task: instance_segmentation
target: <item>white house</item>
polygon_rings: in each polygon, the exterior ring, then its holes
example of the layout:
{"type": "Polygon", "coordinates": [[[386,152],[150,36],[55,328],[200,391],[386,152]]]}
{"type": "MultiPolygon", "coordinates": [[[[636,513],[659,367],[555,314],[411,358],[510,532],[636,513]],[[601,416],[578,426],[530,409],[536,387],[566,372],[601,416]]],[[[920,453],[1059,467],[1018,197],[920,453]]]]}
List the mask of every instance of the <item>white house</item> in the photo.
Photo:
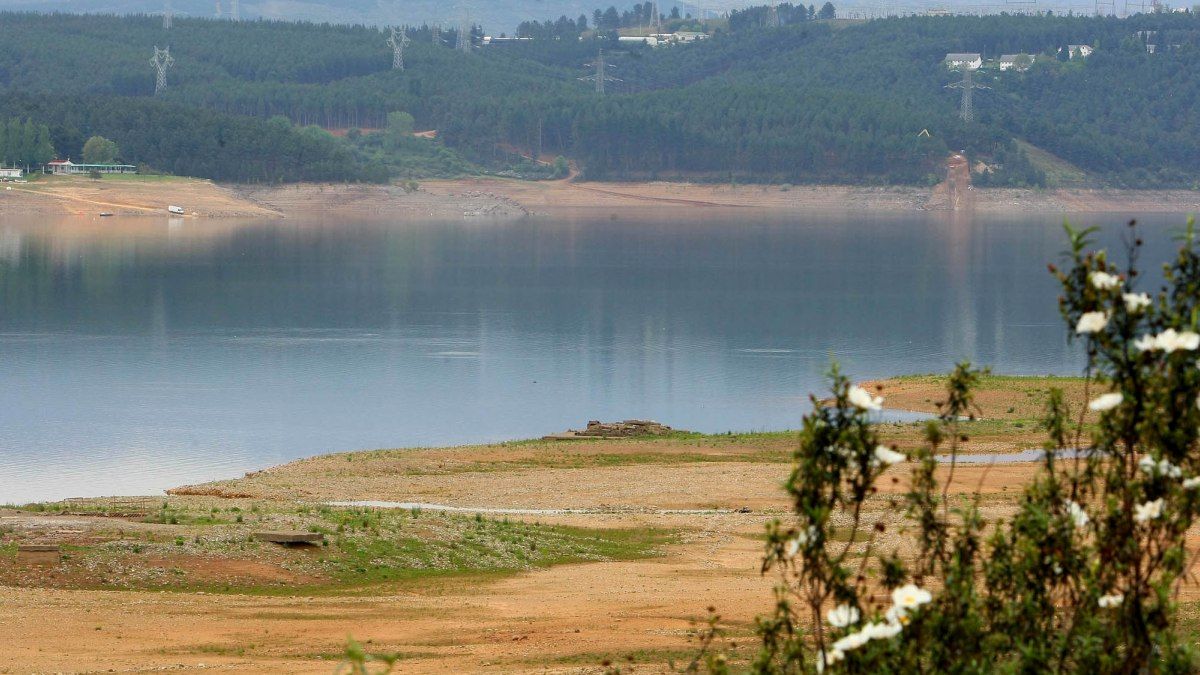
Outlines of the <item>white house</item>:
{"type": "Polygon", "coordinates": [[[982,58],[980,53],[948,53],[945,58],[944,61],[949,69],[954,70],[964,69],[971,70],[978,70],[982,65],[982,58]]]}
{"type": "Polygon", "coordinates": [[[658,38],[653,36],[620,36],[617,40],[621,43],[637,43],[646,44],[652,47],[658,46],[659,42],[658,38]]]}
{"type": "Polygon", "coordinates": [[[23,171],[19,168],[4,168],[0,167],[0,180],[19,179],[23,177],[23,171]]]}
{"type": "Polygon", "coordinates": [[[1068,56],[1070,59],[1081,58],[1087,58],[1093,53],[1094,49],[1091,45],[1068,45],[1068,56]]]}
{"type": "Polygon", "coordinates": [[[484,36],[482,40],[483,45],[488,46],[498,45],[521,44],[533,42],[535,38],[527,36],[503,37],[484,36]]]}
{"type": "Polygon", "coordinates": [[[1021,72],[1027,71],[1036,59],[1033,55],[1023,54],[1012,54],[1002,55],[998,61],[998,66],[1000,71],[1014,70],[1021,72]]]}

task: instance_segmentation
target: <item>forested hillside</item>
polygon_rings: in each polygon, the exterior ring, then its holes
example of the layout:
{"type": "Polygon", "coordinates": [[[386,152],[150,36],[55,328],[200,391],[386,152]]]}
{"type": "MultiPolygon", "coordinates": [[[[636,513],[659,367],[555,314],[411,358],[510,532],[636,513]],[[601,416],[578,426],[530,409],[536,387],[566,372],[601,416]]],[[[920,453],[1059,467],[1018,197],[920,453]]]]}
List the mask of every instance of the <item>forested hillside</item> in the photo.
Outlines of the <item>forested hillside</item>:
{"type": "MultiPolygon", "coordinates": [[[[497,168],[514,159],[512,151],[573,157],[589,178],[630,179],[654,177],[783,182],[926,183],[938,179],[947,153],[963,149],[986,166],[982,184],[1041,185],[1045,179],[1013,140],[1026,141],[1068,160],[1107,183],[1136,186],[1195,186],[1200,167],[1200,19],[1190,13],[1142,15],[1128,19],[1018,16],[907,18],[858,23],[820,20],[821,10],[784,4],[778,11],[784,25],[771,28],[762,9],[736,13],[708,40],[657,49],[617,42],[613,31],[586,29],[573,19],[558,23],[566,35],[501,46],[476,46],[470,54],[450,49],[455,35],[443,33],[439,45],[428,28],[413,29],[404,72],[394,70],[385,34],[371,27],[181,19],[167,32],[158,19],[0,14],[0,119],[29,118],[48,125],[60,154],[94,133],[114,138],[130,159],[177,172],[235,180],[374,179],[415,163],[380,153],[420,151],[408,143],[347,142],[303,126],[374,129],[385,126],[390,112],[408,112],[418,130],[436,129],[441,143],[479,165],[497,168]],[[944,87],[960,77],[941,62],[947,52],[981,52],[986,59],[1025,51],[1038,59],[1028,72],[980,70],[973,123],[958,116],[959,93],[944,87]],[[154,98],[153,46],[170,45],[175,61],[165,92],[154,98]],[[582,80],[601,48],[614,78],[603,96],[582,80]],[[1097,47],[1091,57],[1068,60],[1061,48],[1080,43],[1097,47]],[[288,151],[277,161],[267,161],[277,140],[288,151]]],[[[425,151],[445,168],[468,166],[432,143],[425,151]]]]}

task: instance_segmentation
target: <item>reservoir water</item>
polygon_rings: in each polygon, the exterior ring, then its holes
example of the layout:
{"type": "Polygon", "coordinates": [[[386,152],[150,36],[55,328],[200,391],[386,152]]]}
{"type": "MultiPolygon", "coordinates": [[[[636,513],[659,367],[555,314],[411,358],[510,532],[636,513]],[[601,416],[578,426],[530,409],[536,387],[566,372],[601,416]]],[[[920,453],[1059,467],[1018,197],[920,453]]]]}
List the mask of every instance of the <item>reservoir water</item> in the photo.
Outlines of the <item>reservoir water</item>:
{"type": "MultiPolygon", "coordinates": [[[[856,378],[943,371],[964,358],[1010,374],[1076,373],[1083,364],[1078,349],[1068,344],[1055,304],[1056,288],[1045,267],[1064,247],[1060,215],[967,218],[945,214],[820,213],[771,217],[728,212],[700,217],[688,212],[663,217],[399,223],[121,219],[58,221],[10,216],[0,219],[0,502],[159,492],[174,485],[226,477],[315,454],[356,449],[457,444],[527,438],[583,425],[588,419],[652,418],[680,428],[710,432],[793,428],[834,357],[856,378]]],[[[1145,221],[1147,270],[1170,256],[1183,217],[1155,216],[1145,221]]],[[[1126,217],[1112,214],[1080,220],[1106,226],[1104,238],[1113,245],[1126,217]]]]}

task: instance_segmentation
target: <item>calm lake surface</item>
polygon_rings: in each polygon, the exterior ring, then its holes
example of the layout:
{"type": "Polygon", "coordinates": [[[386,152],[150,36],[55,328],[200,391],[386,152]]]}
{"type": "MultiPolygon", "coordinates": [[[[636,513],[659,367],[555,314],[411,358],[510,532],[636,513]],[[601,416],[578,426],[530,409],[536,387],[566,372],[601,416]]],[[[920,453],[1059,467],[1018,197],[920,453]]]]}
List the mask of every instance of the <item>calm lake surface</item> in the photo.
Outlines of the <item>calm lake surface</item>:
{"type": "MultiPolygon", "coordinates": [[[[1011,374],[1075,373],[1082,363],[1078,350],[1066,343],[1046,265],[1064,248],[1060,215],[972,218],[942,214],[808,214],[769,218],[739,214],[697,217],[687,212],[675,218],[374,223],[221,222],[142,219],[61,222],[35,218],[0,219],[0,503],[82,496],[155,493],[179,484],[228,477],[313,454],[368,448],[441,445],[535,437],[600,419],[648,418],[703,432],[794,428],[833,357],[856,379],[945,370],[965,358],[1011,374]]],[[[1148,271],[1169,255],[1182,217],[1156,216],[1146,220],[1148,271]]],[[[1123,215],[1081,218],[1106,227],[1106,240],[1115,244],[1123,215]]]]}

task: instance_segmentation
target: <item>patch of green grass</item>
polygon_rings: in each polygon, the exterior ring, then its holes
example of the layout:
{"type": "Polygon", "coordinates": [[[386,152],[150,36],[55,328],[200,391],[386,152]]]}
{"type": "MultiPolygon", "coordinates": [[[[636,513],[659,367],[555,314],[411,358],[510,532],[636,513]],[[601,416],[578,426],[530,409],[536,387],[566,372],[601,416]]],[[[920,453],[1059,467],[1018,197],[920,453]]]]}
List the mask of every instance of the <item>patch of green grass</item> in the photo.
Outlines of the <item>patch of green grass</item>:
{"type": "MultiPolygon", "coordinates": [[[[64,546],[62,576],[70,587],[251,594],[256,595],[333,595],[369,592],[381,585],[412,586],[436,594],[439,580],[456,580],[446,590],[496,579],[522,571],[569,563],[633,559],[659,555],[663,545],[675,541],[673,532],[657,529],[589,529],[464,514],[355,508],[299,507],[293,504],[256,506],[253,526],[214,520],[211,507],[190,509],[167,500],[154,521],[179,526],[147,532],[134,539],[119,531],[105,532],[102,541],[81,546],[64,546]],[[203,556],[212,560],[253,560],[277,567],[282,575],[277,578],[208,576],[203,572],[144,562],[174,556],[203,556]],[[249,538],[251,530],[261,528],[302,529],[326,533],[326,546],[292,549],[263,544],[249,538]]],[[[0,551],[16,550],[17,541],[0,545],[0,551]]]]}
{"type": "Polygon", "coordinates": [[[124,182],[158,183],[171,182],[207,182],[200,179],[168,175],[156,174],[103,174],[101,178],[96,182],[111,182],[109,181],[124,182]]]}
{"type": "Polygon", "coordinates": [[[1025,141],[1014,139],[1019,148],[1024,152],[1034,166],[1044,172],[1046,176],[1046,185],[1051,188],[1062,187],[1094,187],[1098,185],[1098,181],[1081,168],[1051,153],[1025,141]]]}
{"type": "MultiPolygon", "coordinates": [[[[1041,387],[1047,384],[1059,385],[1080,384],[1084,383],[1084,378],[1076,376],[987,374],[981,376],[977,390],[1001,388],[1022,390],[1041,387]]],[[[887,379],[899,382],[944,382],[947,376],[943,374],[932,374],[926,373],[895,376],[887,379]]]]}
{"type": "Polygon", "coordinates": [[[696,648],[645,648],[617,651],[583,652],[559,656],[549,659],[542,658],[530,659],[524,662],[528,664],[550,664],[566,666],[599,666],[606,663],[616,666],[627,664],[635,666],[639,664],[661,664],[674,663],[677,667],[686,664],[696,655],[696,648]]]}
{"type": "Polygon", "coordinates": [[[445,473],[466,473],[516,470],[537,468],[570,469],[642,465],[670,465],[731,462],[740,463],[778,463],[791,461],[791,452],[770,450],[747,453],[653,452],[623,453],[599,453],[550,455],[506,461],[479,462],[454,467],[445,473]]]}
{"type": "Polygon", "coordinates": [[[326,565],[333,577],[344,585],[363,585],[403,581],[440,574],[517,571],[567,563],[606,560],[628,560],[656,555],[662,545],[673,540],[672,534],[662,530],[646,528],[622,529],[591,529],[484,518],[455,514],[427,514],[418,518],[408,513],[377,511],[360,513],[342,512],[340,520],[345,533],[334,538],[326,565]]]}

